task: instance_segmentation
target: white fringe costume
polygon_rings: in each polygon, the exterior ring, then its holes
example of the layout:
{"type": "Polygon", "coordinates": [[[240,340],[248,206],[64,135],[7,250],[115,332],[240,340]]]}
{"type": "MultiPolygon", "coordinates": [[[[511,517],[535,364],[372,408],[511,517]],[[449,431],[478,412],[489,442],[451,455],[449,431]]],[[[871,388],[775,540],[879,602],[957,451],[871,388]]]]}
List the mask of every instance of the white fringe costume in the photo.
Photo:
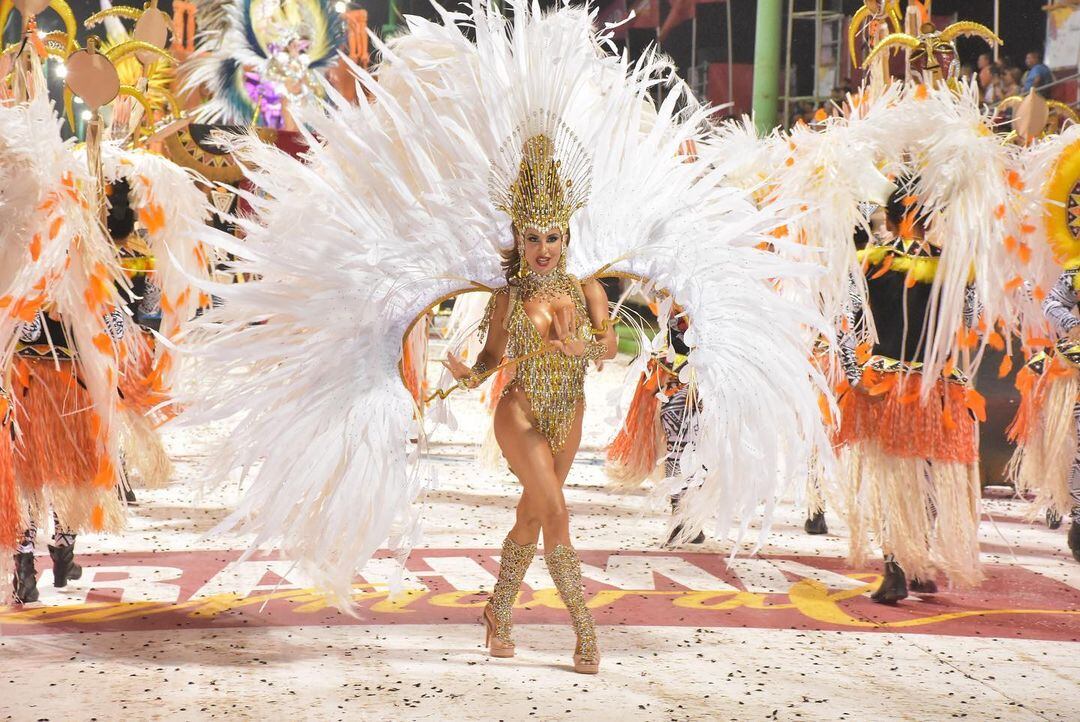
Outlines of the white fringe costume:
{"type": "MultiPolygon", "coordinates": [[[[16,540],[10,533],[12,521],[19,530],[46,524],[51,507],[71,531],[116,530],[122,523],[123,512],[114,487],[119,464],[117,383],[119,358],[129,351],[128,341],[110,332],[109,316],[123,304],[118,289],[125,283],[110,242],[91,208],[95,182],[73,151],[73,143],[60,140],[60,122],[42,88],[30,102],[0,102],[0,270],[0,386],[8,391],[9,415],[2,431],[11,461],[0,469],[0,547],[9,548],[16,540]],[[74,362],[52,352],[36,358],[16,357],[16,351],[27,337],[26,326],[41,322],[47,314],[61,323],[67,347],[77,355],[74,362]]],[[[6,580],[11,553],[0,554],[0,573],[6,580]]],[[[50,348],[52,341],[46,340],[40,348],[50,348]]]]}
{"type": "Polygon", "coordinates": [[[205,242],[215,232],[205,224],[211,213],[209,200],[196,184],[198,176],[159,155],[141,150],[128,150],[115,143],[105,143],[102,148],[103,175],[108,184],[124,179],[130,184],[133,208],[143,229],[152,264],[152,283],[160,294],[161,322],[157,332],[164,341],[158,342],[147,332],[138,332],[134,323],[128,322],[133,350],[122,365],[120,385],[124,398],[121,408],[124,425],[124,459],[138,474],[142,487],[159,487],[168,483],[173,467],[156,428],[174,412],[169,405],[171,388],[178,375],[177,359],[168,343],[179,336],[200,307],[209,305],[209,298],[194,284],[210,279],[211,262],[205,242]]]}
{"type": "MultiPolygon", "coordinates": [[[[883,167],[916,179],[909,196],[912,209],[918,208],[926,228],[926,256],[893,253],[882,239],[872,239],[855,284],[855,300],[864,294],[869,278],[902,273],[903,308],[864,308],[865,328],[849,330],[857,336],[850,346],[861,350],[849,382],[863,387],[842,392],[838,436],[847,472],[845,510],[851,531],[850,561],[860,566],[874,544],[884,549],[912,579],[930,580],[938,570],[958,585],[973,585],[982,578],[978,556],[979,486],[976,418],[982,413],[981,399],[970,385],[987,344],[1005,348],[1012,333],[1021,331],[1020,318],[1033,318],[1033,302],[1015,288],[1023,261],[1008,248],[1006,216],[1010,199],[1008,176],[1009,152],[993,133],[973,85],[961,83],[956,87],[895,84],[883,97],[868,147],[883,167]],[[881,343],[878,326],[889,318],[872,315],[907,313],[907,290],[921,284],[926,291],[925,314],[901,321],[905,337],[911,329],[921,341],[907,343],[903,358],[870,357],[871,345],[881,343]],[[874,260],[871,248],[889,257],[874,260]]],[[[841,216],[848,220],[834,232],[852,233],[853,198],[841,216]]],[[[829,166],[842,173],[843,159],[829,166]]]]}
{"type": "Polygon", "coordinates": [[[1075,344],[1067,340],[1068,333],[1080,323],[1074,312],[1079,297],[1077,275],[1080,264],[1080,251],[1069,203],[1080,174],[1080,126],[1073,125],[1063,132],[1014,151],[1014,204],[1012,216],[1014,235],[1030,259],[1024,278],[1026,292],[1043,307],[1032,332],[1025,336],[1026,346],[1045,346],[1045,350],[1034,353],[1017,375],[1016,384],[1022,399],[1008,434],[1017,445],[1009,466],[1009,476],[1018,493],[1034,496],[1030,517],[1046,513],[1052,518],[1071,516],[1074,522],[1080,519],[1080,418],[1080,372],[1075,344]]]}

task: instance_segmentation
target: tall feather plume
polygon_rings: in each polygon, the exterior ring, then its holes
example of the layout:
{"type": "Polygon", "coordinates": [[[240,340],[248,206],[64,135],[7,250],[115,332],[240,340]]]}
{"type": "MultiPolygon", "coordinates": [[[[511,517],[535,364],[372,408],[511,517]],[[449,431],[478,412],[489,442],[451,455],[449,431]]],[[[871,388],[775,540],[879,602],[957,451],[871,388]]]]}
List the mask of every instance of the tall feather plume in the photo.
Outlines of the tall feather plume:
{"type": "Polygon", "coordinates": [[[904,151],[910,155],[913,172],[919,177],[914,192],[927,218],[928,239],[943,249],[931,292],[929,322],[926,331],[924,390],[928,390],[943,369],[950,363],[972,376],[991,337],[984,332],[972,348],[964,341],[963,318],[966,289],[970,281],[987,330],[998,328],[1007,344],[1020,316],[1014,291],[1021,283],[1025,267],[1020,258],[1006,246],[1007,229],[1009,152],[992,130],[991,120],[983,111],[975,84],[961,82],[956,91],[943,84],[931,89],[914,85],[905,89],[902,104],[892,121],[897,138],[902,138],[904,151]]]}
{"type": "MultiPolygon", "coordinates": [[[[222,33],[200,33],[195,55],[183,65],[180,75],[181,92],[192,92],[202,88],[210,98],[197,110],[197,118],[201,121],[248,125],[255,115],[256,107],[245,88],[245,72],[249,70],[263,75],[273,52],[271,45],[277,35],[287,28],[272,28],[258,22],[254,16],[255,8],[253,0],[233,0],[221,9],[226,22],[222,33]]],[[[335,59],[338,51],[345,41],[345,30],[332,0],[296,0],[283,6],[288,29],[303,34],[308,40],[309,69],[323,73],[335,59]]],[[[216,9],[211,22],[219,22],[216,9]]]]}
{"type": "MultiPolygon", "coordinates": [[[[94,180],[74,149],[73,141],[61,141],[60,122],[44,92],[26,103],[0,106],[0,177],[4,191],[0,207],[3,221],[0,225],[0,338],[0,369],[8,370],[17,345],[21,322],[30,321],[45,305],[64,322],[67,338],[73,341],[78,353],[80,382],[86,387],[101,425],[101,436],[112,470],[119,470],[118,438],[116,434],[118,357],[130,351],[130,340],[115,342],[107,337],[105,315],[122,305],[118,288],[127,285],[111,245],[92,205],[94,180]]],[[[104,515],[114,525],[119,522],[119,512],[104,515]]],[[[116,502],[110,486],[103,500],[116,502]]]]}
{"type": "Polygon", "coordinates": [[[778,129],[760,137],[750,117],[744,116],[737,120],[725,120],[717,124],[700,146],[708,150],[714,162],[724,169],[724,183],[751,192],[753,196],[764,200],[775,187],[775,175],[786,156],[786,140],[778,129]]]}
{"type": "MultiPolygon", "coordinates": [[[[159,334],[166,339],[174,339],[183,331],[206,299],[196,284],[209,281],[212,261],[206,242],[220,233],[206,224],[212,211],[206,195],[196,184],[201,177],[159,155],[139,150],[128,150],[115,143],[103,145],[104,176],[109,183],[122,177],[130,182],[135,207],[147,232],[147,241],[155,261],[155,282],[162,295],[162,321],[159,334]]],[[[171,350],[165,345],[159,345],[157,352],[162,384],[169,386],[176,372],[171,367],[171,350]]]]}
{"type": "MultiPolygon", "coordinates": [[[[899,86],[892,86],[871,102],[849,100],[847,113],[826,119],[815,127],[800,124],[791,129],[781,141],[785,149],[783,162],[776,163],[767,200],[785,220],[782,232],[796,242],[801,257],[817,259],[829,272],[817,278],[810,287],[785,287],[783,293],[817,306],[828,319],[841,318],[853,290],[859,298],[866,298],[865,280],[856,256],[853,235],[856,230],[871,231],[861,205],[869,202],[884,205],[893,189],[886,176],[898,173],[902,163],[888,119],[896,113],[900,95],[899,86]]],[[[871,322],[865,330],[873,334],[871,322]]]]}

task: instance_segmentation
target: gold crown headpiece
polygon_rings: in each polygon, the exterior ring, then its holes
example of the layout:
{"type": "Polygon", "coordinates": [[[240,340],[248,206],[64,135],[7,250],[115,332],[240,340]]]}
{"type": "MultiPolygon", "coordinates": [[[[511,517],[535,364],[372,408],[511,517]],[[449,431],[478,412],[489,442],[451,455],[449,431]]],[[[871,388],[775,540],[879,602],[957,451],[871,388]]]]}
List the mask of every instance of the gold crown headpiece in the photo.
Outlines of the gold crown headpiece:
{"type": "Polygon", "coordinates": [[[495,207],[509,215],[517,231],[534,226],[542,231],[555,227],[568,230],[570,217],[588,202],[591,189],[591,159],[574,133],[561,121],[549,113],[535,114],[504,142],[492,167],[489,191],[495,207]]]}

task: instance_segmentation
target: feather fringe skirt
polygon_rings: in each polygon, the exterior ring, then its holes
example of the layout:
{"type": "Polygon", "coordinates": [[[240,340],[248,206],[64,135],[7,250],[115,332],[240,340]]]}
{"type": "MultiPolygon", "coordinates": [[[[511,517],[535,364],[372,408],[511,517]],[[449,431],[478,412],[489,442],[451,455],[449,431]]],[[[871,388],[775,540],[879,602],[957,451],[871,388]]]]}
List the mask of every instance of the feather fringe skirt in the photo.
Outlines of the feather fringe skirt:
{"type": "Polygon", "coordinates": [[[844,507],[851,534],[849,560],[855,567],[869,563],[873,543],[895,559],[910,578],[932,579],[938,571],[945,574],[952,586],[973,587],[983,578],[979,562],[978,535],[980,488],[976,416],[981,413],[981,397],[958,383],[938,381],[928,398],[920,398],[921,375],[881,372],[867,368],[863,383],[872,393],[847,392],[841,397],[840,458],[848,473],[849,485],[844,507]]]}
{"type": "Polygon", "coordinates": [[[149,335],[141,332],[134,351],[127,356],[123,365],[120,386],[121,397],[122,443],[126,465],[143,488],[159,488],[167,485],[172,473],[172,465],[157,428],[175,414],[175,409],[168,405],[153,410],[170,399],[170,394],[161,381],[161,369],[155,366],[153,340],[149,335]]]}
{"type": "Polygon", "coordinates": [[[1050,509],[1063,517],[1068,516],[1072,507],[1069,485],[1070,470],[1077,454],[1077,423],[1073,413],[1080,394],[1080,374],[1056,357],[1039,373],[1029,365],[1018,372],[1016,384],[1021,396],[1019,408],[1008,430],[1008,437],[1016,446],[1006,474],[1018,493],[1034,495],[1034,502],[1028,517],[1033,518],[1050,509]]]}
{"type": "Polygon", "coordinates": [[[17,432],[11,450],[17,510],[29,509],[40,527],[46,527],[51,508],[65,526],[78,532],[120,530],[123,520],[123,509],[116,490],[117,474],[107,452],[100,419],[93,409],[89,393],[79,384],[74,362],[19,357],[13,364],[13,399],[17,432]]]}
{"type": "Polygon", "coordinates": [[[639,380],[624,422],[618,433],[607,449],[605,472],[618,488],[631,488],[639,486],[648,478],[656,474],[666,450],[665,436],[659,418],[659,403],[655,375],[648,375],[643,373],[639,380]]]}

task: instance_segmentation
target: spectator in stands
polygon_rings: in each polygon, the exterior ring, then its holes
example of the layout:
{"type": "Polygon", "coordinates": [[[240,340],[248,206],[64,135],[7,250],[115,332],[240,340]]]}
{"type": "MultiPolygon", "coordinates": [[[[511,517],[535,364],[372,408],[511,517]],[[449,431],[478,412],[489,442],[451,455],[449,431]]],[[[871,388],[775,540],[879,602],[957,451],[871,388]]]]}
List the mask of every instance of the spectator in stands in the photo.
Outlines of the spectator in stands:
{"type": "Polygon", "coordinates": [[[980,91],[985,99],[987,88],[992,84],[992,68],[995,66],[989,53],[983,53],[978,56],[977,63],[976,78],[980,91]]]}
{"type": "Polygon", "coordinates": [[[1026,57],[1026,65],[1028,69],[1023,78],[1021,94],[1026,96],[1033,88],[1041,95],[1045,97],[1049,97],[1049,89],[1044,87],[1053,82],[1053,75],[1050,69],[1042,61],[1041,53],[1037,51],[1030,51],[1026,57]]]}
{"type": "Polygon", "coordinates": [[[998,103],[1005,97],[1004,93],[1005,85],[1002,69],[996,65],[990,65],[985,68],[985,73],[988,79],[984,87],[981,78],[984,72],[980,69],[980,87],[982,87],[982,94],[983,102],[989,106],[994,106],[998,103]]]}
{"type": "Polygon", "coordinates": [[[1005,70],[1005,79],[1003,95],[1006,97],[1016,96],[1021,94],[1022,84],[1022,71],[1018,68],[1012,67],[1005,70]]]}

